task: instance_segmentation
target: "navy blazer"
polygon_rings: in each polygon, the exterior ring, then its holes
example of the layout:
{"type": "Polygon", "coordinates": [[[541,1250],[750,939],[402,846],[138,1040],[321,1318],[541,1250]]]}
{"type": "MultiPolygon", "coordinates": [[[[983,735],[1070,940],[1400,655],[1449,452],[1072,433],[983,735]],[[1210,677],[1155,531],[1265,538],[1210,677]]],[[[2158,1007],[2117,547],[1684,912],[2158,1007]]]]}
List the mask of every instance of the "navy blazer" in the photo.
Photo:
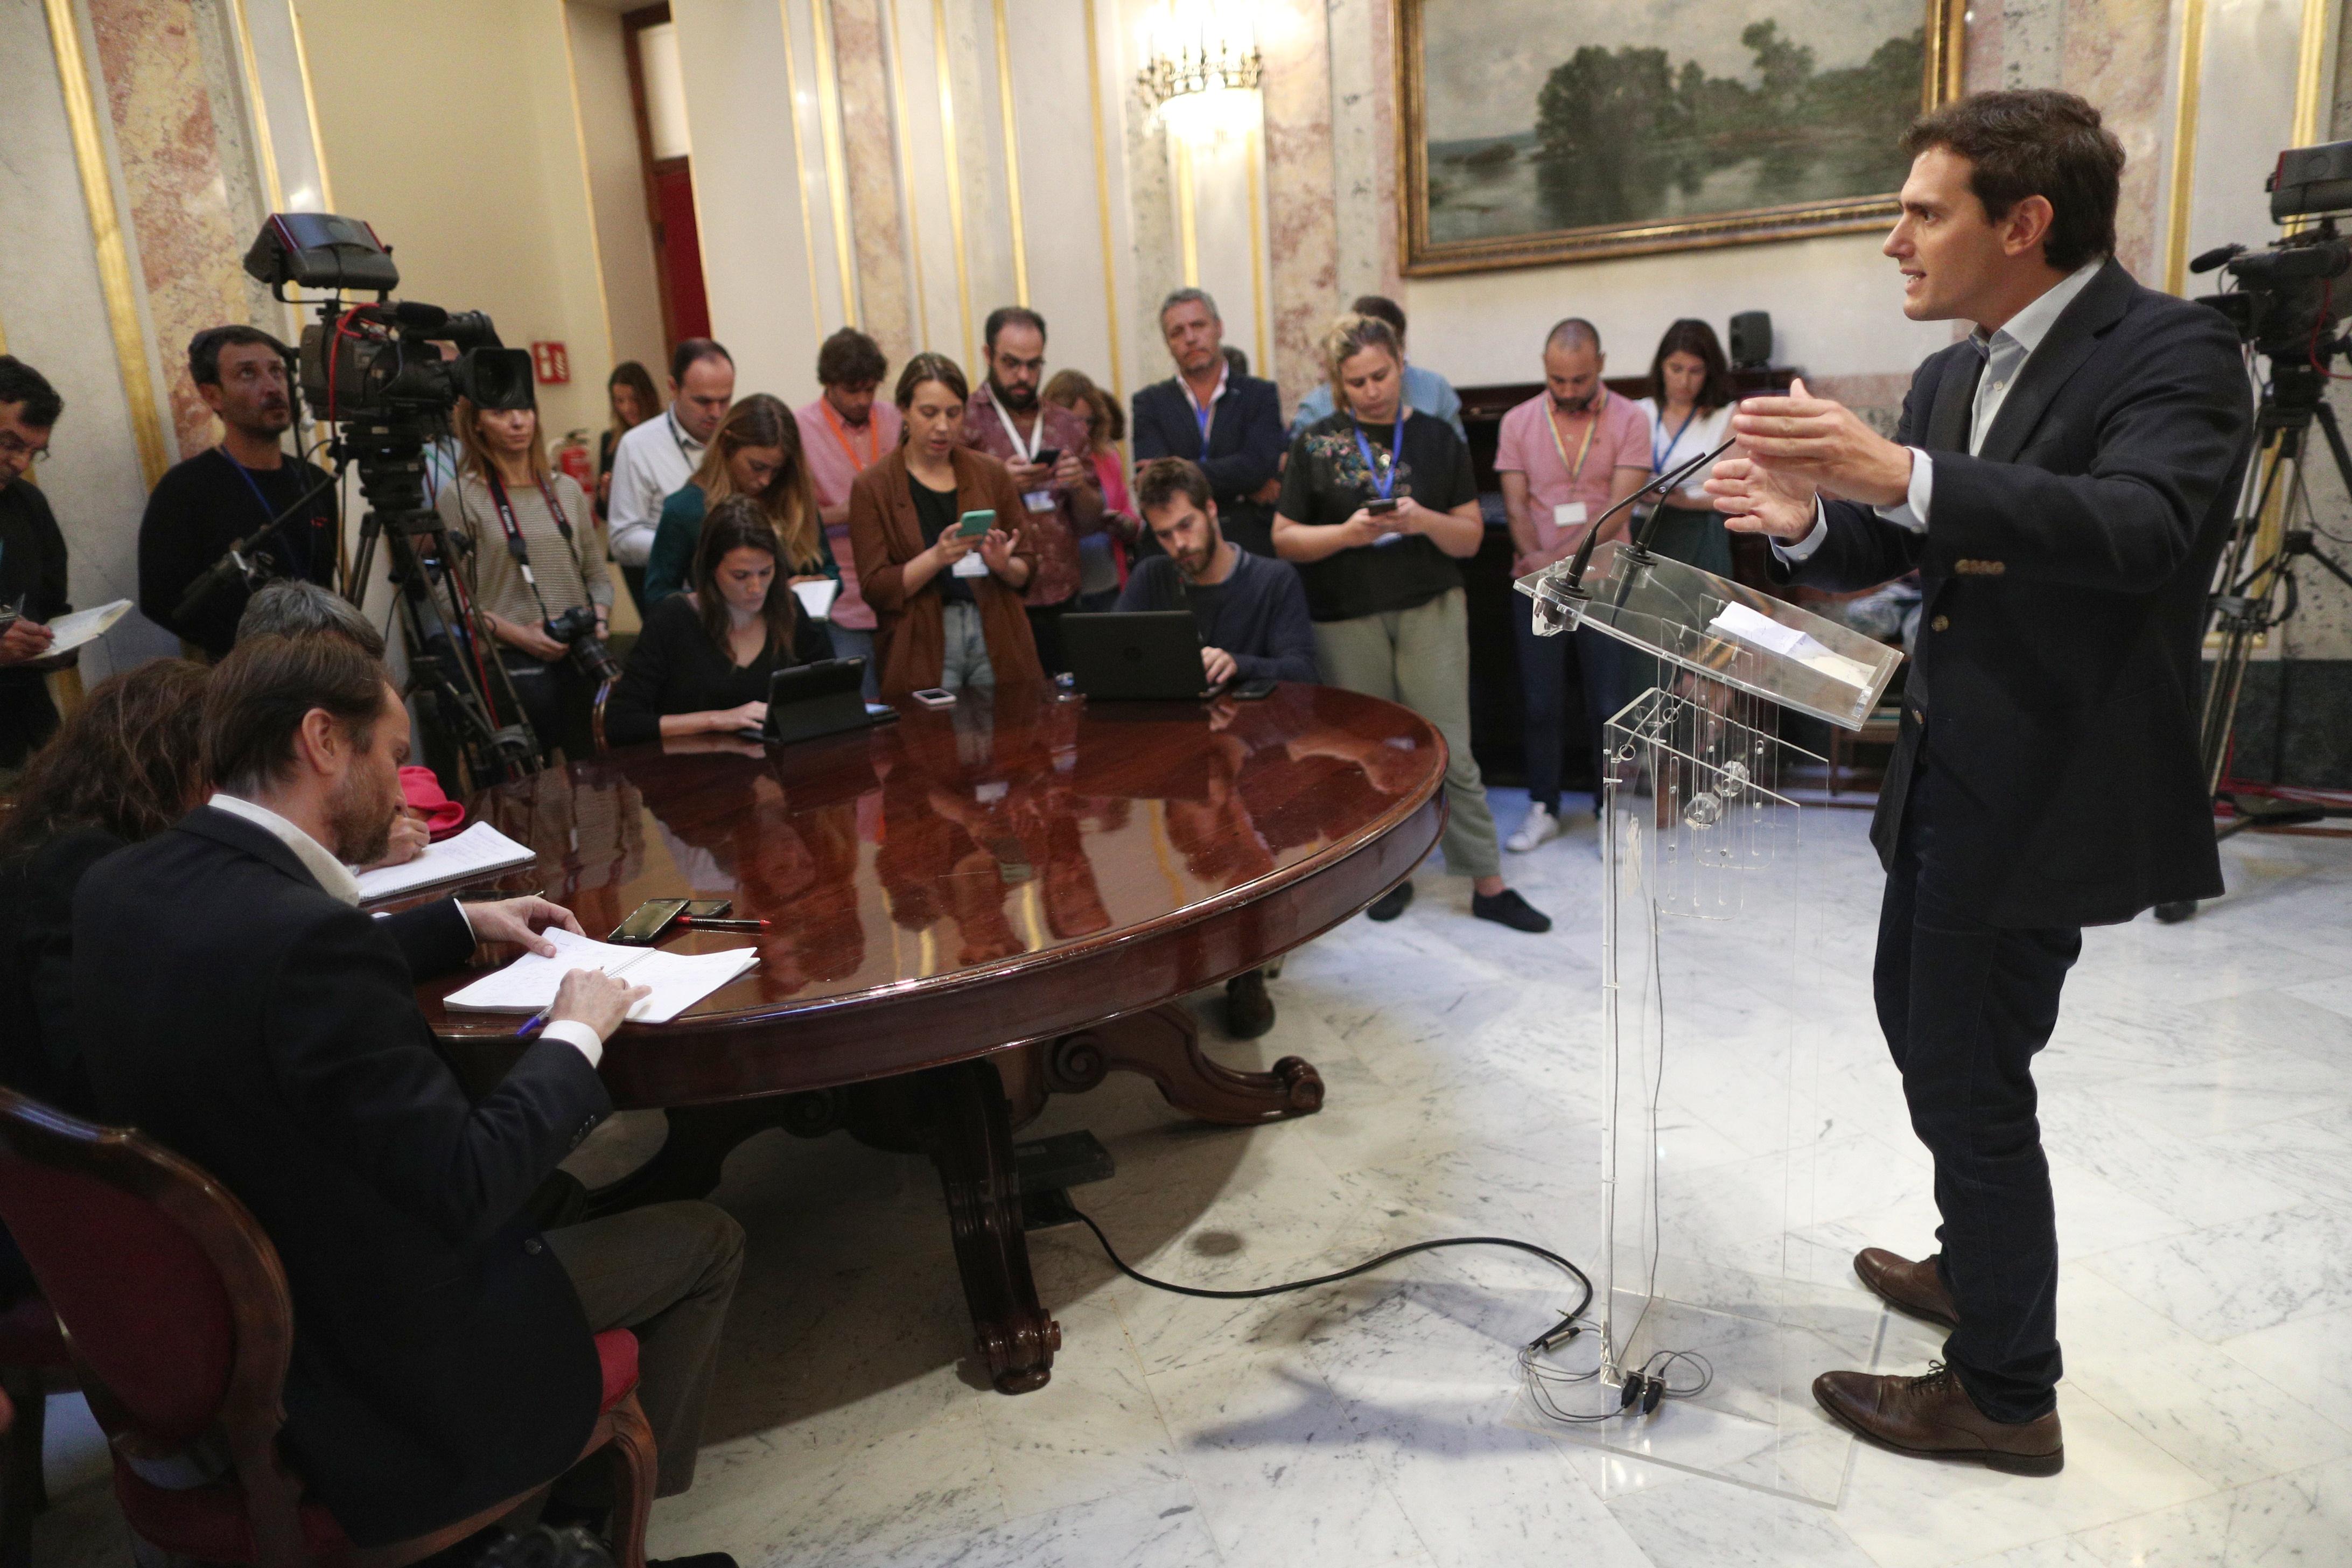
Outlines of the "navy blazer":
{"type": "Polygon", "coordinates": [[[2027,362],[1975,456],[1966,453],[1981,354],[1965,341],[1932,355],[1916,373],[1895,438],[1934,454],[1928,529],[1921,535],[1851,501],[1826,504],[1827,538],[1808,560],[1775,574],[1832,592],[1865,589],[1917,569],[1925,603],[1897,744],[1872,831],[1882,859],[1891,864],[1915,764],[1923,754],[1937,773],[1934,810],[1939,843],[1976,885],[1965,892],[1992,923],[2015,928],[2123,922],[2154,903],[2212,897],[2223,890],[2196,724],[2206,596],[2251,448],[2251,405],[2239,342],[2218,312],[2145,288],[2111,259],[2067,307],[2027,362]]]}
{"type": "MultiPolygon", "coordinates": [[[[1185,458],[1199,463],[1209,481],[1225,536],[1254,553],[1272,557],[1272,506],[1246,499],[1279,473],[1287,444],[1280,412],[1278,390],[1271,381],[1247,376],[1231,376],[1211,423],[1205,454],[1192,399],[1178,377],[1141,387],[1131,398],[1131,437],[1137,464],[1160,457],[1185,458]]],[[[1158,552],[1147,529],[1143,554],[1158,552]]]]}
{"type": "Polygon", "coordinates": [[[602,1377],[589,1330],[566,1271],[520,1211],[539,1183],[612,1108],[597,1073],[569,1043],[534,1041],[496,1089],[471,1101],[442,1056],[413,997],[414,980],[462,964],[475,943],[453,900],[378,921],[326,894],[283,842],[239,816],[204,806],[164,833],[104,858],[84,874],[74,900],[73,990],[78,1031],[101,1115],[139,1128],[206,1169],[249,1207],[278,1249],[290,1286],[295,1330],[282,1440],[309,1489],[362,1547],[426,1532],[559,1474],[575,1459],[598,1413],[602,1377]]]}

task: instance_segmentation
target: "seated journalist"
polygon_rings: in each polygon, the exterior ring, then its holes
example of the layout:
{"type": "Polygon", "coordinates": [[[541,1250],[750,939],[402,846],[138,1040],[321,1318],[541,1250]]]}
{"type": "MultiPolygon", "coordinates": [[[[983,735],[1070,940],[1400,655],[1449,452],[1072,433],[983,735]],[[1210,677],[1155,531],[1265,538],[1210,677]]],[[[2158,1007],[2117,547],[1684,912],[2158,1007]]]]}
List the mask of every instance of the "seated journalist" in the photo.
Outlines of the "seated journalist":
{"type": "MultiPolygon", "coordinates": [[[[538,1184],[612,1110],[595,1064],[639,989],[593,971],[565,976],[543,1031],[480,1100],[468,1100],[414,1002],[415,980],[463,965],[483,941],[552,952],[542,928],[579,929],[571,913],[537,897],[462,906],[449,900],[370,920],[342,860],[374,858],[400,806],[397,775],[411,725],[380,664],[345,638],[259,637],[239,645],[213,672],[202,715],[202,757],[215,794],[173,827],[91,868],[75,898],[73,1005],[100,1115],[141,1128],[204,1167],[247,1205],[277,1247],[291,1290],[295,1338],[285,1386],[285,1451],[309,1489],[362,1548],[426,1532],[546,1480],[576,1458],[601,1402],[593,1331],[627,1326],[641,1341],[639,1399],[658,1444],[660,1496],[689,1485],[720,1330],[741,1262],[740,1227],[705,1203],[666,1203],[541,1235],[521,1211],[538,1184]]],[[[582,1517],[604,1459],[562,1481],[550,1511],[582,1517]]]]}
{"type": "Polygon", "coordinates": [[[805,614],[782,569],[782,546],[755,497],[738,494],[718,503],[701,523],[689,590],[656,599],[605,710],[606,739],[613,746],[700,733],[756,730],[765,722],[771,676],[775,670],[834,657],[825,625],[805,614]]]}
{"type": "MultiPolygon", "coordinates": [[[[1208,479],[1198,465],[1182,458],[1158,458],[1145,463],[1138,473],[1137,501],[1147,525],[1164,553],[1137,563],[1117,605],[1121,612],[1185,609],[1192,613],[1201,642],[1205,678],[1210,684],[1261,679],[1314,683],[1318,681],[1312,624],[1296,569],[1286,563],[1243,551],[1223,537],[1208,479]]],[[[1227,982],[1227,1028],[1236,1037],[1255,1038],[1270,1029],[1276,1018],[1262,969],[1254,969],[1227,982]]]]}

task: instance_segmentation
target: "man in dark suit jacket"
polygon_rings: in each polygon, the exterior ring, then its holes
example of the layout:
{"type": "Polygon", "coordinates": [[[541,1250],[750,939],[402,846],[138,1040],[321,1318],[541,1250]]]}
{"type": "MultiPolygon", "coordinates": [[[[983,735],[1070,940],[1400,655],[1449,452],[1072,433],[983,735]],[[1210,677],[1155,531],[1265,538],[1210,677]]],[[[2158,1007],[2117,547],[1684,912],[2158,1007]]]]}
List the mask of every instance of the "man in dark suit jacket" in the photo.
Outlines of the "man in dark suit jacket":
{"type": "Polygon", "coordinates": [[[377,663],[345,637],[262,636],[240,644],[212,675],[202,725],[205,766],[221,791],[172,829],[102,860],[83,878],[75,900],[74,994],[91,1082],[104,1117],[137,1125],[216,1176],[253,1211],[284,1263],[295,1310],[283,1441],[297,1471],[359,1546],[383,1544],[456,1521],[566,1470],[600,1411],[602,1379],[591,1328],[641,1326],[640,1394],[662,1450],[663,1490],[689,1479],[709,1361],[741,1257],[734,1222],[703,1204],[648,1208],[542,1237],[522,1210],[535,1187],[612,1109],[594,1064],[638,990],[592,970],[565,977],[546,1026],[500,1083],[473,1102],[439,1054],[412,994],[415,978],[457,968],[486,940],[554,952],[541,928],[580,929],[569,912],[534,897],[463,907],[449,900],[377,921],[357,910],[358,888],[341,860],[374,859],[395,815],[409,721],[377,663]],[[670,1245],[696,1260],[667,1278],[637,1273],[626,1313],[609,1305],[631,1262],[598,1227],[657,1223],[667,1209],[670,1245]]]}
{"type": "MultiPolygon", "coordinates": [[[[1273,502],[1278,494],[1281,461],[1286,446],[1276,388],[1271,381],[1231,374],[1223,350],[1223,326],[1214,300],[1203,290],[1188,287],[1169,294],[1160,312],[1163,334],[1179,374],[1137,391],[1131,399],[1133,453],[1138,465],[1160,457],[1180,458],[1197,462],[1210,481],[1226,537],[1245,550],[1272,559],[1273,502]]],[[[1141,555],[1159,553],[1159,546],[1147,529],[1138,547],[1141,555]]]]}
{"type": "Polygon", "coordinates": [[[1917,1133],[1935,1157],[1941,1256],[1914,1262],[1874,1247],[1857,1257],[1856,1272],[1895,1306],[1953,1326],[1942,1368],[1921,1379],[1824,1373],[1815,1395],[1842,1422],[1892,1447],[2047,1475],[2062,1466],[2054,1220],[2031,1068],[2052,1031],[2083,925],[2125,921],[2154,903],[2216,895],[2222,884],[2195,734],[2203,605],[2249,451],[2250,400],[2238,342],[2218,313],[2140,287],[2111,256],[2122,147],[2082,99],[2040,89],[1979,94],[1922,119],[1906,135],[1914,162],[1886,252],[1900,262],[1911,319],[1971,321],[1978,330],[1919,367],[1891,442],[1838,405],[1805,394],[1744,403],[1734,425],[1748,456],[1720,464],[1710,485],[1732,528],[1770,535],[1784,575],[1828,590],[1862,589],[1917,569],[1925,616],[1872,838],[1889,871],[1874,976],[1877,1005],[1917,1133]]]}

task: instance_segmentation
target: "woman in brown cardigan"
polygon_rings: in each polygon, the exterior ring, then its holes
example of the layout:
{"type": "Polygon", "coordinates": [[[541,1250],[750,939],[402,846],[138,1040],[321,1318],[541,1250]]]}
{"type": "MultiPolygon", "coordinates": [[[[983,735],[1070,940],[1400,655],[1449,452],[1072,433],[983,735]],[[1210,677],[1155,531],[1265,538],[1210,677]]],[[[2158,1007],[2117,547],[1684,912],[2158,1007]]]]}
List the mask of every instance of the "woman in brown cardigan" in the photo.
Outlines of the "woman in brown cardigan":
{"type": "Polygon", "coordinates": [[[850,491],[848,526],[861,590],[877,615],[876,657],[880,668],[880,696],[887,701],[926,688],[990,687],[1043,680],[1021,593],[1035,569],[1035,556],[1025,537],[1004,529],[1025,516],[1021,498],[1003,463],[958,444],[970,388],[961,370],[946,356],[926,353],[910,358],[898,379],[895,400],[906,421],[899,449],[858,475],[850,491]],[[992,509],[1000,521],[976,541],[958,534],[961,513],[992,509]]]}

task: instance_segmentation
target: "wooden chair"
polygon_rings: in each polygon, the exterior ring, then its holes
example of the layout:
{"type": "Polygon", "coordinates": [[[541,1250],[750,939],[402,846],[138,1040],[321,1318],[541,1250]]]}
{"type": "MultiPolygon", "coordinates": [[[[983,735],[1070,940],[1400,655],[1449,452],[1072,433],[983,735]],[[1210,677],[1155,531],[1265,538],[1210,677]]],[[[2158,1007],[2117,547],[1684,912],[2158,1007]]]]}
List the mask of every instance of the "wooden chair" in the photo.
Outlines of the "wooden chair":
{"type": "MultiPolygon", "coordinates": [[[[86,1124],[7,1089],[0,1089],[0,1212],[62,1324],[79,1381],[113,1449],[115,1492],[134,1533],[154,1547],[205,1563],[285,1568],[403,1568],[471,1535],[539,1496],[549,1483],[410,1541],[357,1548],[286,1464],[276,1441],[285,1418],[281,1395],[294,1334],[288,1283],[272,1245],[242,1203],[195,1166],[135,1131],[86,1124]],[[210,1451],[224,1455],[226,1472],[197,1485],[164,1486],[147,1478],[210,1451]]],[[[604,1384],[600,1415],[579,1457],[610,1448],[616,1468],[614,1540],[620,1568],[641,1568],[656,1472],[655,1445],[635,1395],[637,1342],[626,1330],[595,1337],[604,1384]]]]}

